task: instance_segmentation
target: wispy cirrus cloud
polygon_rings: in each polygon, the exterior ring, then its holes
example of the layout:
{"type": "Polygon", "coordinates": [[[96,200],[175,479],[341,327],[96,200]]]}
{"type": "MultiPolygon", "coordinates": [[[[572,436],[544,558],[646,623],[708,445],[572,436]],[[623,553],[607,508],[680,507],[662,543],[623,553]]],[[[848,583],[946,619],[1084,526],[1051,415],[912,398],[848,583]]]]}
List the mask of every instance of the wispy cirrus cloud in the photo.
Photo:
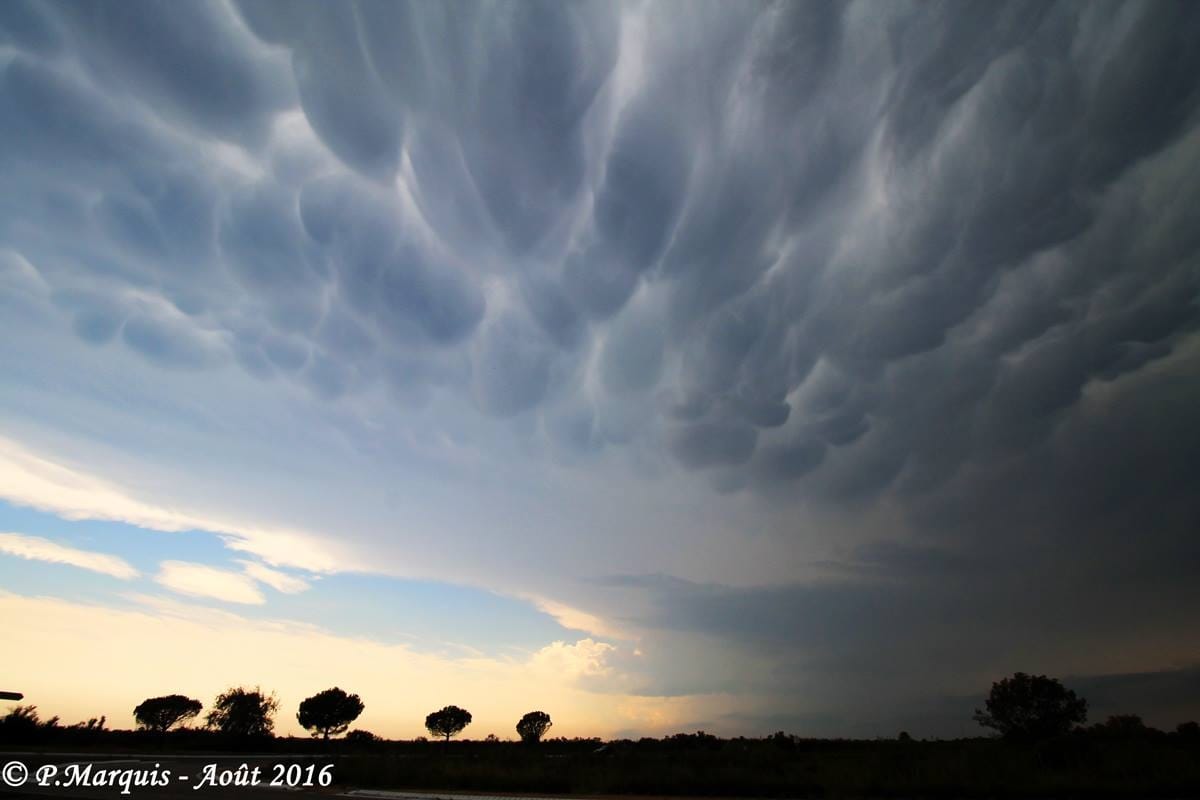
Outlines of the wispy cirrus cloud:
{"type": "Polygon", "coordinates": [[[302,578],[274,569],[253,561],[239,560],[238,562],[247,576],[280,592],[287,594],[294,594],[302,592],[309,588],[309,583],[302,578]]]}
{"type": "Polygon", "coordinates": [[[8,532],[0,532],[0,553],[36,561],[64,564],[126,580],[138,577],[140,572],[123,559],[113,555],[66,546],[40,537],[8,532]]]}
{"type": "Polygon", "coordinates": [[[50,512],[69,520],[89,519],[119,521],[147,529],[168,532],[203,530],[227,535],[230,548],[255,554],[272,561],[317,571],[333,569],[343,564],[317,536],[307,533],[237,523],[210,515],[160,505],[139,499],[127,490],[88,472],[81,471],[35,452],[13,440],[0,437],[0,498],[12,503],[50,512]]]}

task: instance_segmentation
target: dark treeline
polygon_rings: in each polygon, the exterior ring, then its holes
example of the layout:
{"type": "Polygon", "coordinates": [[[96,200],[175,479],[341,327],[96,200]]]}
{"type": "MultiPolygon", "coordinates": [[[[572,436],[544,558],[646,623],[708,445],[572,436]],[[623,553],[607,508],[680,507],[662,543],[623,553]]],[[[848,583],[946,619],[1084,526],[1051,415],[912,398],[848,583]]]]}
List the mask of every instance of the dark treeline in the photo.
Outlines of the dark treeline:
{"type": "MultiPolygon", "coordinates": [[[[275,717],[280,705],[275,693],[267,694],[260,688],[233,687],[218,695],[199,727],[188,724],[199,717],[204,705],[199,700],[178,694],[147,698],[133,709],[136,730],[109,730],[105,716],[81,724],[63,725],[58,717],[43,719],[34,705],[17,705],[0,719],[0,744],[133,744],[168,745],[173,748],[251,747],[268,750],[274,749],[271,743],[286,742],[290,748],[308,740],[274,736],[275,717]]],[[[351,724],[360,716],[366,706],[359,696],[333,686],[301,701],[296,714],[297,722],[322,742],[321,752],[328,752],[331,746],[354,749],[377,749],[395,743],[362,729],[349,730],[351,724]]],[[[448,742],[473,722],[470,711],[451,705],[430,713],[425,719],[425,727],[431,736],[448,742]]],[[[538,744],[553,724],[547,712],[531,710],[516,722],[515,729],[522,744],[538,744]]],[[[499,743],[500,738],[490,733],[484,743],[499,743]]],[[[414,745],[428,742],[425,736],[413,740],[414,745]]],[[[598,745],[599,740],[579,740],[598,745]]]]}
{"type": "Polygon", "coordinates": [[[360,698],[334,686],[302,701],[295,716],[311,737],[278,737],[273,732],[278,700],[260,689],[232,688],[218,696],[204,715],[200,701],[180,694],[146,699],[134,709],[137,730],[109,730],[103,717],[71,726],[40,718],[32,706],[19,706],[0,720],[0,744],[45,748],[93,748],[113,751],[282,753],[335,759],[339,784],[368,787],[588,794],[819,796],[1200,796],[1200,724],[1184,721],[1170,731],[1156,730],[1131,713],[1087,725],[1087,702],[1052,678],[1018,673],[993,685],[984,706],[973,717],[990,735],[954,740],[917,741],[905,731],[883,740],[829,740],[805,738],[780,731],[759,738],[720,738],[702,731],[654,738],[612,740],[546,738],[552,719],[544,711],[530,711],[514,724],[519,740],[506,742],[490,732],[485,738],[451,740],[471,725],[471,712],[453,705],[435,710],[424,719],[430,737],[393,741],[351,726],[366,706],[360,698]]]}

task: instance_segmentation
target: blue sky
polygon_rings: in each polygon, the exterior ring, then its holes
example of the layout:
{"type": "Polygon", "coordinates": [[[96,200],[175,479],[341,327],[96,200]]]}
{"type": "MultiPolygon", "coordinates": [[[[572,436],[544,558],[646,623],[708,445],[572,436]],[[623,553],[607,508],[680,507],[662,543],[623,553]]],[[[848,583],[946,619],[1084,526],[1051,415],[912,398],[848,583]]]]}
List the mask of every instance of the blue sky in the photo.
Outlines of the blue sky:
{"type": "MultiPolygon", "coordinates": [[[[343,573],[315,577],[309,573],[292,571],[288,574],[309,584],[303,591],[288,592],[260,583],[262,605],[238,603],[211,596],[203,600],[256,619],[286,618],[303,620],[342,633],[396,643],[431,652],[477,651],[491,655],[532,653],[549,642],[576,635],[526,601],[470,587],[427,581],[404,580],[369,574],[343,573]]],[[[246,559],[224,547],[219,536],[203,531],[191,530],[165,534],[122,523],[91,520],[67,521],[51,514],[4,504],[0,506],[0,531],[17,531],[82,551],[99,551],[120,558],[140,573],[136,579],[124,579],[74,566],[20,558],[0,559],[0,580],[6,589],[24,594],[38,594],[52,587],[54,595],[80,601],[118,603],[129,593],[161,592],[165,588],[155,580],[164,561],[180,561],[244,573],[246,559]]]]}
{"type": "Polygon", "coordinates": [[[1200,205],[1200,6],[1190,3],[585,3],[63,2],[17,0],[0,4],[0,505],[0,601],[22,655],[11,675],[48,714],[120,718],[149,688],[209,697],[235,681],[276,687],[287,705],[332,683],[357,684],[379,733],[413,736],[429,706],[472,702],[481,734],[507,731],[528,707],[555,703],[556,733],[642,735],[697,728],[731,734],[957,734],[991,681],[1016,670],[1057,674],[1091,687],[1163,685],[1129,708],[1162,725],[1200,699],[1179,689],[1196,667],[1196,466],[1200,461],[1200,254],[1193,209],[1200,205]],[[103,662],[122,679],[85,687],[70,668],[79,658],[103,662]]]}

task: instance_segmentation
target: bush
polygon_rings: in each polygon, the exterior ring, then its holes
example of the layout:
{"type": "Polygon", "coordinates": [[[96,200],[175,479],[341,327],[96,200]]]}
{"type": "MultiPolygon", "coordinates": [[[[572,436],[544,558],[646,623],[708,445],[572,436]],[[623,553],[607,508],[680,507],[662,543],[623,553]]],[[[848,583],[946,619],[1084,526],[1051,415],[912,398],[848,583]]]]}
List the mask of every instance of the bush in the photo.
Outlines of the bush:
{"type": "Polygon", "coordinates": [[[516,729],[522,741],[528,744],[535,744],[541,740],[553,723],[548,713],[541,711],[532,711],[527,713],[517,722],[516,729]]]}
{"type": "Polygon", "coordinates": [[[230,736],[240,738],[268,737],[272,735],[274,722],[273,717],[278,707],[278,701],[274,694],[266,697],[258,687],[252,691],[242,688],[232,688],[217,697],[206,719],[208,727],[230,736]]]}

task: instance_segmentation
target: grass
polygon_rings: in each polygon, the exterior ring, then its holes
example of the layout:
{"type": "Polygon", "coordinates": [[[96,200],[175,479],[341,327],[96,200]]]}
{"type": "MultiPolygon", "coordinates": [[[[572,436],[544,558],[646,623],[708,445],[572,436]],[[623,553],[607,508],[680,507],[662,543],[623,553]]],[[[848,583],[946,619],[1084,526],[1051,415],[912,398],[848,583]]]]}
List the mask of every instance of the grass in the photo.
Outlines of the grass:
{"type": "Polygon", "coordinates": [[[1200,743],[1173,737],[1142,740],[1098,740],[1092,737],[1074,736],[1038,744],[1020,744],[986,739],[937,742],[847,741],[803,740],[785,745],[769,740],[728,740],[688,746],[657,741],[616,743],[597,753],[592,748],[556,753],[552,744],[533,749],[514,744],[441,746],[432,743],[419,750],[341,756],[337,768],[340,781],[366,787],[587,795],[596,794],[791,797],[1001,797],[1194,796],[1200,793],[1200,743]]]}
{"type": "Polygon", "coordinates": [[[355,787],[569,795],[604,795],[915,798],[1178,797],[1200,796],[1200,736],[1157,733],[1122,737],[1080,732],[1038,744],[979,738],[947,741],[815,740],[778,736],[765,739],[721,739],[701,734],[640,741],[554,740],[531,747],[512,742],[327,742],[297,738],[272,738],[235,742],[206,731],[184,730],[160,736],[144,732],[58,728],[51,738],[24,743],[42,750],[94,750],[98,752],[221,752],[303,754],[334,762],[337,784],[355,787]]]}

